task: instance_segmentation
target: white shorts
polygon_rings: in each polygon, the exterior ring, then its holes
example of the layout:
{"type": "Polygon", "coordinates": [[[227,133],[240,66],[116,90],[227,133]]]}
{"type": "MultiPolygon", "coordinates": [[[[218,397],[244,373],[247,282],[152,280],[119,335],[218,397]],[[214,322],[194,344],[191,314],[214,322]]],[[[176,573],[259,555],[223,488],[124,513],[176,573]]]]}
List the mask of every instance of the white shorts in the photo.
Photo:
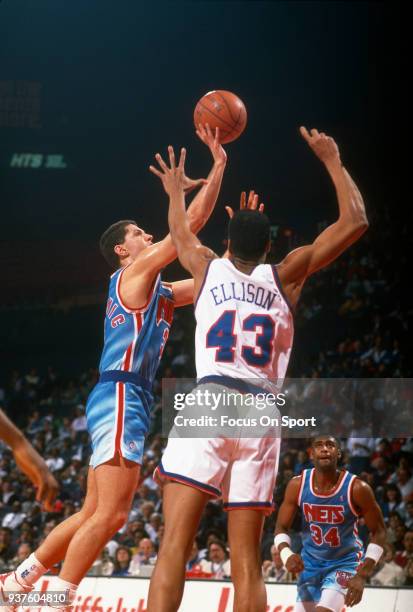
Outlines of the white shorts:
{"type": "Polygon", "coordinates": [[[160,485],[167,480],[179,482],[196,488],[215,497],[223,497],[224,510],[245,509],[258,509],[270,515],[273,509],[273,495],[278,467],[280,444],[280,437],[248,438],[169,438],[161,463],[155,470],[154,478],[160,485]]]}
{"type": "Polygon", "coordinates": [[[326,588],[322,590],[320,599],[317,603],[313,602],[296,602],[295,608],[294,612],[317,612],[317,607],[322,607],[331,611],[332,612],[340,612],[344,609],[345,599],[344,593],[333,589],[326,588]]]}

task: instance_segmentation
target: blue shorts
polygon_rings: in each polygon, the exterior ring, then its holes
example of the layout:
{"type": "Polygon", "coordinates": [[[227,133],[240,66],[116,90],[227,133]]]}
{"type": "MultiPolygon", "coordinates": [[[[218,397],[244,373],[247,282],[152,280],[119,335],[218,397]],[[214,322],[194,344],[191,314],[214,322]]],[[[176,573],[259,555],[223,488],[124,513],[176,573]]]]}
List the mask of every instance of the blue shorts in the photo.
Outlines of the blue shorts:
{"type": "Polygon", "coordinates": [[[321,596],[322,589],[330,589],[338,591],[346,595],[348,580],[356,574],[358,563],[339,564],[335,563],[330,566],[323,569],[318,568],[314,569],[312,568],[306,569],[299,575],[297,583],[297,601],[319,603],[321,596]]]}
{"type": "Polygon", "coordinates": [[[131,382],[121,382],[110,381],[106,382],[98,382],[89,396],[86,407],[86,416],[88,429],[91,439],[93,453],[90,462],[91,466],[95,468],[111,459],[118,453],[123,457],[139,464],[142,463],[144,443],[150,424],[150,414],[153,401],[153,396],[151,392],[131,382]]]}

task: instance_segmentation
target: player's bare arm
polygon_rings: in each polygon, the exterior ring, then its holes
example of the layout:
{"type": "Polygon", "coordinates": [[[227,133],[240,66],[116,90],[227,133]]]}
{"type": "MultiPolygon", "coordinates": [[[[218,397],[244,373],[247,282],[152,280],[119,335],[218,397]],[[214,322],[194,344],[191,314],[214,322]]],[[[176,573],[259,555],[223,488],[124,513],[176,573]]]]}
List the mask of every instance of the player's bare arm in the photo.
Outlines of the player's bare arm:
{"type": "Polygon", "coordinates": [[[386,540],[386,530],[382,513],[378,505],[371,487],[366,483],[360,479],[356,479],[353,488],[353,501],[357,510],[363,518],[369,531],[370,539],[366,552],[365,558],[363,562],[359,567],[356,574],[349,582],[345,602],[347,606],[351,607],[359,603],[361,600],[366,580],[372,576],[376,565],[383,551],[386,540]]]}
{"type": "Polygon", "coordinates": [[[302,136],[315,154],[324,164],[332,180],[336,190],[339,210],[339,215],[337,221],[325,229],[312,244],[301,247],[293,251],[281,262],[277,268],[284,289],[292,305],[296,304],[303,285],[306,279],[315,272],[325,267],[337,258],[363,235],[368,227],[368,223],[363,199],[355,183],[341,163],[339,150],[334,140],[323,132],[319,133],[316,129],[312,129],[310,133],[302,126],[300,130],[302,136]]]}
{"type": "MultiPolygon", "coordinates": [[[[213,210],[219,193],[226,164],[227,157],[225,151],[219,142],[219,129],[213,135],[208,125],[204,126],[199,125],[197,134],[201,141],[208,146],[213,157],[213,166],[206,180],[202,179],[194,181],[183,175],[183,187],[185,194],[202,183],[202,187],[191,203],[187,212],[190,222],[191,229],[195,234],[205,225],[213,210]]],[[[121,296],[127,304],[133,307],[138,307],[144,304],[158,272],[178,256],[169,233],[164,239],[144,249],[133,263],[126,269],[121,282],[121,296]]],[[[150,166],[150,171],[160,178],[164,187],[164,174],[166,165],[159,153],[155,156],[160,169],[150,166]]]]}
{"type": "Polygon", "coordinates": [[[297,504],[301,483],[301,475],[291,479],[287,486],[284,498],[278,513],[276,526],[274,543],[277,547],[280,553],[281,558],[287,570],[296,574],[304,570],[304,565],[301,556],[292,552],[290,547],[291,543],[288,533],[290,529],[298,508],[297,504]]]}
{"type": "Polygon", "coordinates": [[[12,451],[17,465],[33,484],[37,490],[36,496],[36,500],[44,504],[45,509],[48,511],[53,511],[53,503],[58,491],[58,484],[48,468],[45,462],[25,437],[21,431],[11,422],[0,408],[0,438],[5,441],[12,451]]]}

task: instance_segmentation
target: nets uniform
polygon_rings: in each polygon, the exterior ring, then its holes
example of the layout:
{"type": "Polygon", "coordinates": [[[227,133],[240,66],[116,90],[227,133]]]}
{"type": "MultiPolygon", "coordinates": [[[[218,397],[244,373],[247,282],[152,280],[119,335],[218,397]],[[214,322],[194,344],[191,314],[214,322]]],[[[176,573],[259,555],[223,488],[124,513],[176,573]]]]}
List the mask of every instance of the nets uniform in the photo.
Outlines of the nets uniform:
{"type": "MultiPolygon", "coordinates": [[[[237,269],[229,259],[215,259],[210,262],[195,306],[196,326],[196,365],[199,389],[208,384],[224,385],[243,391],[246,383],[255,383],[261,392],[268,381],[282,380],[285,376],[293,340],[293,320],[290,308],[281,288],[275,267],[267,264],[257,265],[249,276],[237,269]]],[[[160,482],[169,479],[188,484],[216,497],[223,497],[225,509],[246,508],[260,509],[269,514],[272,510],[272,498],[278,464],[280,437],[248,438],[244,430],[238,439],[223,436],[207,438],[178,438],[170,437],[160,465],[154,475],[160,482]]]]}
{"type": "Polygon", "coordinates": [[[144,441],[149,428],[151,407],[153,400],[152,385],[169,332],[173,317],[172,289],[161,282],[161,276],[157,276],[146,304],[142,309],[130,309],[122,302],[119,292],[120,281],[125,268],[121,268],[111,276],[104,325],[104,346],[99,368],[100,376],[99,381],[90,394],[86,408],[87,425],[91,437],[93,453],[90,464],[95,468],[118,454],[139,464],[142,460],[144,441]]]}
{"type": "Polygon", "coordinates": [[[302,513],[302,521],[303,547],[301,553],[305,569],[300,575],[298,581],[298,594],[297,601],[306,602],[319,602],[325,588],[345,594],[347,589],[347,582],[356,572],[357,567],[363,558],[363,545],[358,536],[358,514],[352,502],[352,488],[356,476],[343,469],[335,488],[329,495],[316,494],[314,490],[314,469],[303,470],[298,501],[297,503],[302,513]]]}

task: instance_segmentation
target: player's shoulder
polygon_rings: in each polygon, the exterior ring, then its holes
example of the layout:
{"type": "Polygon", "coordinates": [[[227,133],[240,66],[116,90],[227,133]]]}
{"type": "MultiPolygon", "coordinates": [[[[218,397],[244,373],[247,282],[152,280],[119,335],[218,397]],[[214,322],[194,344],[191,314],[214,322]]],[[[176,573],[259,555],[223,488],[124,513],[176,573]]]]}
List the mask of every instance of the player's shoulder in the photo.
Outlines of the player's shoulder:
{"type": "Polygon", "coordinates": [[[298,496],[302,483],[302,481],[305,476],[305,471],[302,472],[302,473],[296,476],[292,477],[287,486],[286,490],[286,494],[290,497],[294,497],[298,500],[298,496]]]}

